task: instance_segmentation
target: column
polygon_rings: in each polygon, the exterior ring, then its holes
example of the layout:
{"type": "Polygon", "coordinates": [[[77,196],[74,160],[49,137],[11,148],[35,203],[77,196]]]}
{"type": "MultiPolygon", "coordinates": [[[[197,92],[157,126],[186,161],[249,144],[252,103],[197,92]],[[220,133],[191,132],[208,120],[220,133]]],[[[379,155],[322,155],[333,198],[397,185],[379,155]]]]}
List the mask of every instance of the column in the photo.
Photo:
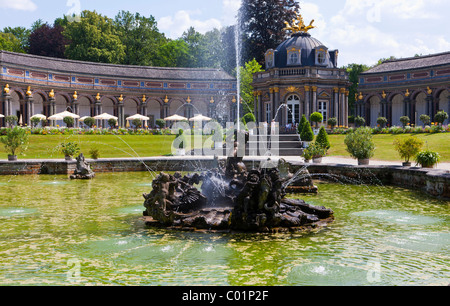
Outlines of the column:
{"type": "MultiPolygon", "coordinates": [[[[49,117],[56,114],[56,99],[54,97],[50,97],[49,100],[49,117]]],[[[50,121],[50,126],[55,126],[56,121],[50,121]]]]}
{"type": "Polygon", "coordinates": [[[341,88],[340,91],[340,104],[339,102],[340,108],[339,125],[341,126],[345,126],[345,92],[346,92],[345,88],[341,88]]]}
{"type": "Polygon", "coordinates": [[[313,86],[311,87],[312,91],[312,113],[316,112],[318,111],[317,94],[317,89],[319,89],[315,86],[313,86]]]}
{"type": "Polygon", "coordinates": [[[345,91],[344,106],[344,126],[347,127],[348,127],[349,123],[348,125],[349,108],[349,91],[345,91]]]}
{"type": "MultiPolygon", "coordinates": [[[[283,112],[280,110],[279,112],[278,109],[279,109],[281,105],[280,100],[279,88],[277,87],[275,87],[274,90],[274,102],[275,106],[274,111],[276,113],[278,110],[278,117],[274,119],[280,124],[281,127],[281,123],[283,119],[282,114],[283,116],[283,112]]],[[[273,115],[275,116],[275,114],[273,115]]]]}
{"type": "Polygon", "coordinates": [[[311,113],[311,94],[310,92],[311,88],[310,86],[306,86],[304,87],[305,91],[305,115],[308,120],[309,120],[311,113]]]}
{"type": "MultiPolygon", "coordinates": [[[[3,106],[2,113],[5,117],[10,116],[10,111],[11,97],[9,92],[9,88],[5,87],[5,88],[3,91],[3,106]]],[[[4,126],[6,126],[6,123],[5,118],[2,118],[3,122],[4,122],[4,126]]]]}
{"type": "Polygon", "coordinates": [[[335,88],[333,89],[334,93],[334,108],[333,117],[337,118],[339,123],[339,88],[335,88]]]}
{"type": "Polygon", "coordinates": [[[27,94],[25,101],[25,110],[23,116],[23,124],[29,126],[31,125],[31,122],[30,117],[34,115],[32,114],[33,100],[33,96],[27,94]]]}

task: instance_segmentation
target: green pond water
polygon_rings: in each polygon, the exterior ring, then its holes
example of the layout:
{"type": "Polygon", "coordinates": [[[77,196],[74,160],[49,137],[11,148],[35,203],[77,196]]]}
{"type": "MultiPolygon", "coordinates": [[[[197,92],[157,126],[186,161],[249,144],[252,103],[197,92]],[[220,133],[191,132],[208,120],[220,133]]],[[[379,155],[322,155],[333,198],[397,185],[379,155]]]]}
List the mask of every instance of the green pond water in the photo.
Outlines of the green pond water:
{"type": "Polygon", "coordinates": [[[428,197],[418,192],[388,186],[345,185],[337,183],[318,183],[320,194],[301,197],[311,204],[325,206],[334,210],[336,221],[326,229],[307,234],[282,234],[272,235],[188,233],[146,228],[141,219],[143,208],[142,194],[150,192],[152,176],[148,173],[123,173],[119,174],[98,174],[93,181],[71,181],[65,176],[0,176],[0,285],[275,285],[448,285],[450,281],[450,202],[428,197]]]}

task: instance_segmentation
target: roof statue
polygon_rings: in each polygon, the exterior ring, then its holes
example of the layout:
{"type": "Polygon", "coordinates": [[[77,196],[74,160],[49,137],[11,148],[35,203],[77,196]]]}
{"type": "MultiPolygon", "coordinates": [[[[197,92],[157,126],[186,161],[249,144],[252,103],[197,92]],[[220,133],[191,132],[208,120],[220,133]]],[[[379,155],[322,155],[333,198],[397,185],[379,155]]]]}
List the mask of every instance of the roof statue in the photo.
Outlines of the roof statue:
{"type": "Polygon", "coordinates": [[[305,25],[303,18],[301,14],[297,14],[297,18],[292,20],[292,22],[290,25],[288,21],[283,22],[286,24],[286,28],[283,29],[287,31],[292,31],[294,34],[299,33],[306,33],[310,30],[314,28],[313,24],[315,20],[312,20],[308,26],[305,25]]]}

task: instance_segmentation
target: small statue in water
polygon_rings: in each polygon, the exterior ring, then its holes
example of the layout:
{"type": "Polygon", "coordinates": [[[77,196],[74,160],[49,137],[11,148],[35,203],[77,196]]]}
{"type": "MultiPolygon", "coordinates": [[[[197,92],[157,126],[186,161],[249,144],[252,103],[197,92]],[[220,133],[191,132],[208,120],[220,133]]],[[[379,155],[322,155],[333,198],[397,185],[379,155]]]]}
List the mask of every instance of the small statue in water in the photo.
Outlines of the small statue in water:
{"type": "Polygon", "coordinates": [[[70,177],[72,179],[91,179],[95,177],[95,173],[92,171],[90,165],[85,161],[86,160],[82,152],[76,159],[76,168],[74,172],[70,177]]]}

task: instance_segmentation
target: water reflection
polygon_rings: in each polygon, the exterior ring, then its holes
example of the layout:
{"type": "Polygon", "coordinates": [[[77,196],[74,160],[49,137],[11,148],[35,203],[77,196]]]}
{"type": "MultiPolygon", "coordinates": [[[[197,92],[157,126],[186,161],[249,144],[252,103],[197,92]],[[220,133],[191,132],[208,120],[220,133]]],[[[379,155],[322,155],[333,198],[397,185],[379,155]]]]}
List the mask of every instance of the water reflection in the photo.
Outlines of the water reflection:
{"type": "Polygon", "coordinates": [[[142,214],[143,193],[149,193],[151,178],[148,173],[123,173],[119,174],[98,174],[93,181],[71,182],[64,176],[0,177],[0,183],[8,187],[0,189],[0,196],[3,200],[0,206],[0,284],[68,285],[67,272],[71,269],[70,260],[77,259],[81,265],[80,284],[165,285],[447,285],[449,277],[450,241],[449,202],[428,197],[413,191],[383,186],[359,186],[336,184],[319,184],[319,194],[304,196],[309,203],[330,207],[335,211],[336,221],[327,229],[310,233],[266,235],[254,234],[212,234],[175,232],[157,229],[147,229],[139,218],[142,214]]]}

